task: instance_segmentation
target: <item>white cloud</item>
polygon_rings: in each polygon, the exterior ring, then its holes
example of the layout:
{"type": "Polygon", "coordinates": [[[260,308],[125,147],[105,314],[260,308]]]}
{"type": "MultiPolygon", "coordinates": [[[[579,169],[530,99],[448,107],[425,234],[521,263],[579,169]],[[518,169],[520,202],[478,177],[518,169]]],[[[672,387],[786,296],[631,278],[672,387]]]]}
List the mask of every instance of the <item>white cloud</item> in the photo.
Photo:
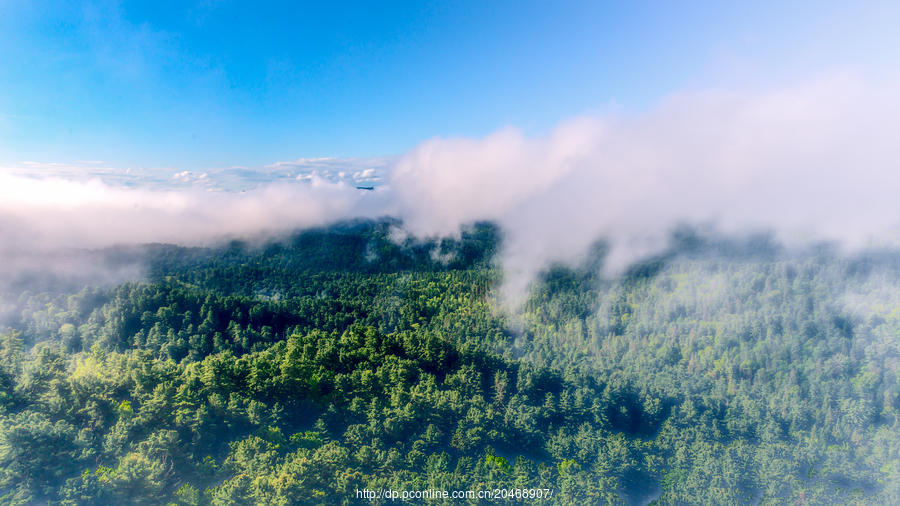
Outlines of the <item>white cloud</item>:
{"type": "Polygon", "coordinates": [[[482,219],[497,220],[507,235],[504,265],[511,292],[518,292],[534,273],[553,261],[572,261],[601,235],[612,240],[611,261],[613,269],[663,245],[667,231],[679,222],[714,223],[724,231],[775,230],[783,241],[799,238],[834,239],[853,246],[894,236],[900,217],[897,195],[900,186],[900,101],[894,87],[871,85],[852,72],[840,72],[789,87],[763,92],[709,91],[673,94],[659,107],[644,115],[585,117],[563,122],[548,135],[529,139],[516,129],[504,129],[481,139],[429,139],[401,157],[388,178],[391,190],[409,228],[417,234],[446,234],[458,229],[459,225],[482,219]]]}
{"type": "Polygon", "coordinates": [[[113,169],[97,166],[28,165],[0,172],[0,228],[4,244],[90,246],[132,242],[204,243],[220,237],[272,233],[356,217],[399,216],[410,232],[422,235],[456,234],[460,226],[481,220],[496,220],[507,236],[502,260],[511,293],[518,293],[537,271],[553,261],[573,261],[601,236],[611,240],[613,269],[661,246],[669,229],[679,223],[713,223],[725,232],[774,230],[782,240],[833,239],[852,245],[894,240],[900,216],[897,194],[900,184],[900,102],[896,86],[871,84],[852,72],[840,72],[769,91],[741,92],[714,90],[672,94],[657,108],[645,114],[587,116],[564,121],[546,136],[528,137],[509,127],[482,138],[432,138],[399,157],[368,159],[311,158],[254,168],[236,167],[205,170],[201,176],[169,169],[113,169]],[[379,186],[375,192],[360,192],[355,185],[379,186]],[[205,192],[203,188],[231,190],[219,193],[205,192]]]}
{"type": "Polygon", "coordinates": [[[323,225],[358,216],[375,216],[384,206],[381,202],[382,193],[351,190],[344,185],[319,181],[314,185],[275,183],[244,193],[213,193],[191,188],[174,191],[112,187],[95,180],[85,182],[56,179],[38,180],[0,173],[0,224],[4,248],[47,248],[56,246],[99,247],[115,244],[154,242],[169,242],[183,244],[204,244],[224,238],[284,232],[296,228],[323,225]]]}

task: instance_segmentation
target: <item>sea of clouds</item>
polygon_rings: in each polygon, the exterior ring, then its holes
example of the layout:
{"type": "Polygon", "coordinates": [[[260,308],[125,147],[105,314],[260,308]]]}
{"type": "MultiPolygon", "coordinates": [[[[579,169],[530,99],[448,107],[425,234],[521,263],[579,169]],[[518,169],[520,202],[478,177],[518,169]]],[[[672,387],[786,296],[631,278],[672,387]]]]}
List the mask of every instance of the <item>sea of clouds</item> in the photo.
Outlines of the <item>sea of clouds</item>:
{"type": "Polygon", "coordinates": [[[786,245],[822,240],[838,241],[848,248],[896,244],[900,219],[900,100],[899,87],[871,82],[854,70],[842,70],[773,89],[746,91],[711,89],[670,94],[654,109],[638,114],[595,114],[564,120],[546,135],[528,136],[511,126],[481,138],[430,138],[401,155],[369,159],[301,159],[257,168],[235,167],[194,172],[172,170],[104,167],[100,161],[69,164],[25,164],[0,170],[0,239],[5,249],[99,248],[115,244],[160,242],[208,246],[224,239],[275,234],[357,218],[399,217],[408,233],[424,236],[455,234],[465,225],[488,219],[500,225],[505,237],[501,259],[510,293],[517,293],[549,263],[577,261],[599,237],[609,241],[608,269],[615,270],[664,247],[668,232],[680,224],[705,225],[730,234],[770,232],[786,245]]]}

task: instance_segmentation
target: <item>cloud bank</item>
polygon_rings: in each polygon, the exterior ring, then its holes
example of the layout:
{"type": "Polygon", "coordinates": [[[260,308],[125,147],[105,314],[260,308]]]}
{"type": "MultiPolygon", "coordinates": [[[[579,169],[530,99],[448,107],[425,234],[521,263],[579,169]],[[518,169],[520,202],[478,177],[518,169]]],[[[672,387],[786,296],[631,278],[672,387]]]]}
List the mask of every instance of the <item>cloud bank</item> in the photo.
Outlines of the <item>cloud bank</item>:
{"type": "Polygon", "coordinates": [[[109,166],[102,161],[80,161],[72,163],[53,163],[23,162],[20,166],[0,168],[3,174],[30,179],[58,179],[77,182],[99,181],[108,186],[118,187],[152,189],[165,191],[201,187],[211,191],[241,192],[277,183],[296,181],[343,183],[349,186],[358,185],[381,186],[384,169],[392,163],[396,157],[386,156],[371,158],[305,158],[258,167],[238,167],[212,168],[202,171],[180,171],[169,168],[155,168],[133,167],[123,169],[109,166]]]}
{"type": "Polygon", "coordinates": [[[615,269],[664,246],[667,232],[680,223],[711,225],[726,233],[771,232],[788,244],[814,240],[835,240],[856,248],[877,241],[894,243],[900,221],[900,142],[900,102],[894,88],[874,86],[852,72],[839,72],[785,88],[759,92],[702,91],[674,94],[649,113],[633,116],[590,116],[565,121],[546,137],[528,139],[515,129],[502,130],[482,139],[430,139],[404,155],[396,165],[389,184],[408,226],[417,234],[450,233],[458,224],[482,218],[498,221],[507,235],[504,267],[512,285],[523,285],[550,262],[575,260],[600,236],[610,240],[609,266],[615,269]]]}
{"type": "Polygon", "coordinates": [[[249,192],[232,193],[210,192],[197,188],[169,191],[112,187],[99,181],[77,182],[58,179],[38,180],[0,174],[0,228],[5,246],[21,248],[52,248],[57,246],[95,248],[116,244],[163,242],[191,245],[202,245],[225,239],[285,232],[293,229],[325,225],[344,219],[376,216],[384,208],[382,192],[363,192],[342,183],[331,183],[316,179],[308,183],[273,183],[249,192]]]}
{"type": "Polygon", "coordinates": [[[900,173],[900,101],[895,87],[874,85],[852,71],[833,73],[787,87],[761,91],[706,90],[673,94],[651,111],[636,115],[600,114],[566,120],[545,136],[529,137],[511,127],[481,138],[432,138],[398,157],[367,160],[314,159],[285,162],[254,170],[241,168],[193,174],[172,172],[169,190],[162,183],[126,188],[121,179],[108,184],[100,177],[87,181],[62,177],[35,179],[21,169],[0,176],[0,241],[17,247],[90,246],[139,242],[207,243],[219,238],[275,233],[301,227],[324,225],[344,219],[390,215],[402,218],[409,232],[420,235],[453,234],[462,226],[482,219],[498,222],[507,237],[502,261],[512,291],[520,290],[537,271],[556,261],[574,261],[600,236],[608,239],[612,248],[608,261],[614,269],[663,246],[667,232],[678,223],[711,224],[723,232],[772,231],[782,241],[836,240],[851,246],[893,242],[898,236],[900,173]],[[210,181],[224,174],[235,180],[250,180],[253,191],[209,193],[210,181]],[[356,185],[378,186],[374,192],[358,190],[356,185]]]}

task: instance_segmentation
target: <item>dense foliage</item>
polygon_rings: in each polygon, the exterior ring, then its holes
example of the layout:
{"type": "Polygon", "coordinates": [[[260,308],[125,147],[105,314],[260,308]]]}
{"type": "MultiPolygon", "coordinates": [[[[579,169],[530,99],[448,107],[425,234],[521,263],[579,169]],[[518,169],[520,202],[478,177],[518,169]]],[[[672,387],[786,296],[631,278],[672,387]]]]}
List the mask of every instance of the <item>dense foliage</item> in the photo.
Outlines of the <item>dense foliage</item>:
{"type": "MultiPolygon", "coordinates": [[[[552,266],[534,286],[518,315],[503,315],[490,299],[503,274],[490,263],[499,247],[499,232],[489,224],[473,227],[456,240],[424,241],[398,237],[388,221],[306,232],[276,244],[205,249],[155,245],[145,247],[149,282],[85,288],[77,292],[8,293],[0,298],[0,312],[8,321],[0,337],[0,499],[3,504],[176,504],[180,505],[283,504],[380,504],[392,501],[360,499],[357,490],[442,490],[553,489],[554,497],[506,502],[580,504],[900,504],[900,384],[900,257],[890,252],[839,256],[825,249],[789,257],[770,244],[705,241],[689,234],[675,236],[673,249],[618,276],[601,277],[602,248],[581,267],[552,266]]],[[[429,504],[479,503],[477,499],[428,499],[429,504]]]]}

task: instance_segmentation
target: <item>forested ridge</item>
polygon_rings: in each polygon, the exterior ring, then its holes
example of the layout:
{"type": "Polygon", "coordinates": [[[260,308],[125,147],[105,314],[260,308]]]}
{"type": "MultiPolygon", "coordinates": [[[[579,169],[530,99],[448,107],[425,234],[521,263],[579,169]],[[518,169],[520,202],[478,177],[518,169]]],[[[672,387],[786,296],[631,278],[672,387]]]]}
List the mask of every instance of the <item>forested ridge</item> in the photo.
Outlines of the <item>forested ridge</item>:
{"type": "MultiPolygon", "coordinates": [[[[147,263],[147,282],[78,288],[42,284],[49,291],[2,294],[0,303],[0,504],[106,505],[385,504],[392,501],[357,499],[357,489],[438,490],[554,489],[553,498],[500,502],[563,504],[900,504],[900,384],[900,254],[886,250],[840,255],[826,247],[789,255],[764,239],[721,241],[679,231],[669,250],[616,276],[601,275],[602,246],[579,266],[550,266],[532,287],[518,313],[505,314],[493,298],[504,274],[492,261],[501,248],[499,230],[488,224],[475,225],[455,239],[427,240],[399,237],[391,220],[306,231],[273,244],[251,245],[238,242],[212,249],[149,244],[140,251],[147,263]]],[[[428,499],[427,504],[475,504],[479,501],[428,499]]]]}

